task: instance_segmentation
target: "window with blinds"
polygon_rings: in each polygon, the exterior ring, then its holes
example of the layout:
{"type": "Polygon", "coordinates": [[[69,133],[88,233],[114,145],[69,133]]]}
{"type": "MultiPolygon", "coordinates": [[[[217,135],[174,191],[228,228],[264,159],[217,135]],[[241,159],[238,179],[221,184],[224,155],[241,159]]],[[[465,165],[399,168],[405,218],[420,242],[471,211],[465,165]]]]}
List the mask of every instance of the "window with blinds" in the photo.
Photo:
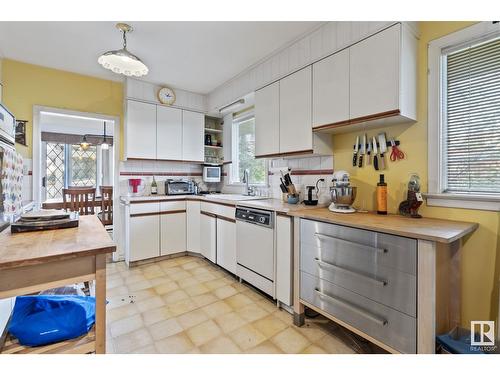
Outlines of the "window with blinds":
{"type": "Polygon", "coordinates": [[[444,167],[443,179],[445,192],[452,193],[487,194],[500,194],[500,37],[491,38],[443,52],[443,102],[442,113],[444,125],[442,143],[444,167]]]}

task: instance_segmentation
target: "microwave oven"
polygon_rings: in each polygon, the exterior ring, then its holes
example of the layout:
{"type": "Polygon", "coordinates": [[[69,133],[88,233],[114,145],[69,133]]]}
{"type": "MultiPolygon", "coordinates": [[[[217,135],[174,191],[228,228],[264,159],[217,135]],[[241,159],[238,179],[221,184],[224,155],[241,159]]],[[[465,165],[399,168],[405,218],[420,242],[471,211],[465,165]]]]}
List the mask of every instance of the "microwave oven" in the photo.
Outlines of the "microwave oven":
{"type": "Polygon", "coordinates": [[[220,165],[205,165],[203,168],[203,181],[206,182],[221,182],[222,169],[220,165]]]}
{"type": "Polygon", "coordinates": [[[0,140],[8,144],[14,145],[15,139],[15,118],[12,113],[10,113],[0,102],[0,140]]]}

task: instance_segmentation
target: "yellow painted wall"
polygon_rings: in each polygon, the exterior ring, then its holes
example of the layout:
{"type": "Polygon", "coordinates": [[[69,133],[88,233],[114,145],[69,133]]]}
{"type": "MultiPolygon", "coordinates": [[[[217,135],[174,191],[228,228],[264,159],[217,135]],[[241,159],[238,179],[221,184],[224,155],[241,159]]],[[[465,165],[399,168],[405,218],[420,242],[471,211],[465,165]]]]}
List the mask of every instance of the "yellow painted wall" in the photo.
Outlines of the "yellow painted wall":
{"type": "MultiPolygon", "coordinates": [[[[423,216],[474,222],[481,224],[476,232],[466,238],[463,250],[462,283],[462,323],[468,328],[470,320],[487,320],[496,318],[498,313],[498,288],[500,261],[500,213],[486,211],[429,207],[423,206],[421,212],[423,216]]],[[[390,213],[396,213],[400,202],[405,199],[407,182],[411,173],[416,171],[420,176],[424,192],[427,186],[427,46],[430,41],[470,25],[473,22],[420,22],[420,37],[418,49],[418,122],[414,124],[390,126],[385,128],[388,137],[394,137],[401,141],[401,149],[406,153],[407,159],[394,163],[388,162],[388,167],[384,172],[389,189],[388,206],[390,213]]],[[[344,169],[350,172],[353,184],[359,188],[355,204],[372,210],[375,209],[375,189],[379,173],[372,168],[352,168],[352,146],[355,141],[355,136],[363,133],[334,135],[334,157],[336,170],[344,169]]],[[[368,135],[376,135],[380,130],[368,131],[368,135]]]]}
{"type": "MultiPolygon", "coordinates": [[[[40,105],[85,112],[96,113],[120,117],[121,125],[121,134],[123,134],[123,87],[122,83],[34,65],[8,59],[4,59],[1,67],[3,83],[3,101],[7,108],[19,119],[28,120],[27,139],[28,143],[27,147],[16,144],[16,149],[26,158],[32,158],[32,143],[33,105],[40,105]]],[[[124,137],[120,136],[121,144],[124,137]]]]}

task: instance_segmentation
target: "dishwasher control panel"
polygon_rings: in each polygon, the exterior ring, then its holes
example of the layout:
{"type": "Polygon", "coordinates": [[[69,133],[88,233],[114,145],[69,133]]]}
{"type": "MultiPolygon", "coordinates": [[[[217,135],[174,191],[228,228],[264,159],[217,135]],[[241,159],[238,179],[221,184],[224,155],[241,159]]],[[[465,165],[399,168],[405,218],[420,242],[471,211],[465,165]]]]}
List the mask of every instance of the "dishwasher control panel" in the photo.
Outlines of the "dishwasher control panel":
{"type": "Polygon", "coordinates": [[[271,228],[273,227],[273,211],[268,211],[262,210],[243,207],[236,207],[236,220],[244,221],[255,224],[265,226],[271,228]]]}

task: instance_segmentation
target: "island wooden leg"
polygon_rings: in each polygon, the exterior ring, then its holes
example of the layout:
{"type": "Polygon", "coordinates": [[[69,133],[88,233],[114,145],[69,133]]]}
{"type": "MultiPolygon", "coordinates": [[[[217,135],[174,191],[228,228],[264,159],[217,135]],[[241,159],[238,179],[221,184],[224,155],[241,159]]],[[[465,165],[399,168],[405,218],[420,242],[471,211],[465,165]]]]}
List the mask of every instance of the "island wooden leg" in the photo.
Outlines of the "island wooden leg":
{"type": "Polygon", "coordinates": [[[106,348],[106,254],[100,254],[95,257],[96,261],[95,282],[95,293],[96,303],[95,308],[96,312],[95,321],[95,346],[96,354],[105,354],[106,348]]]}
{"type": "Polygon", "coordinates": [[[294,256],[293,273],[293,308],[294,312],[293,321],[294,325],[298,326],[302,326],[305,321],[304,309],[304,305],[300,303],[300,217],[294,217],[293,234],[293,252],[294,256]]]}

